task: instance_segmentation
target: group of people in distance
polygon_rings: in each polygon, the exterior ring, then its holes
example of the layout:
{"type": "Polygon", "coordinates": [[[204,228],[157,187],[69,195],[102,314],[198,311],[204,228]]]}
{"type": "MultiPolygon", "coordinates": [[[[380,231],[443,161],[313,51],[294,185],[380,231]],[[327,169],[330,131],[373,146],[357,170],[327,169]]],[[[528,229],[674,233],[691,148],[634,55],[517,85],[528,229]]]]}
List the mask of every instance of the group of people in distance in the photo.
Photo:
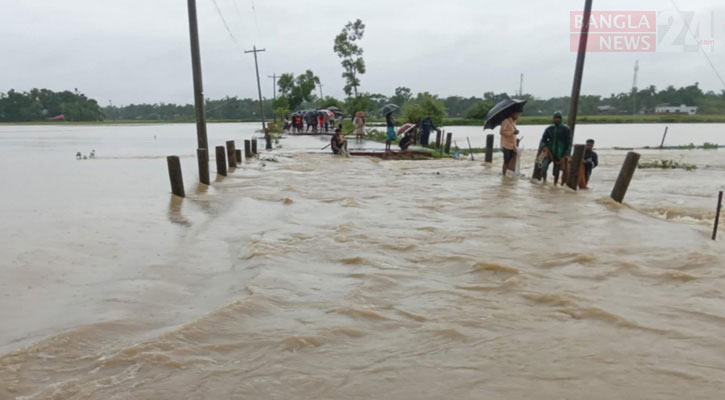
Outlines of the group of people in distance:
{"type": "MultiPolygon", "coordinates": [[[[329,133],[330,129],[334,129],[336,122],[334,118],[327,112],[323,111],[309,111],[305,113],[297,112],[289,118],[285,117],[284,122],[284,129],[294,134],[307,133],[305,132],[320,133],[329,133]]],[[[339,117],[339,124],[342,124],[342,114],[339,117]]]]}
{"type": "MultiPolygon", "coordinates": [[[[537,165],[540,169],[540,180],[546,181],[549,166],[553,163],[553,171],[554,185],[560,184],[564,186],[571,164],[572,133],[570,128],[562,122],[562,112],[556,112],[553,116],[553,124],[546,128],[540,141],[536,161],[537,165]]],[[[507,169],[513,169],[518,152],[518,138],[519,130],[515,127],[520,113],[515,111],[511,116],[503,121],[500,129],[501,143],[504,159],[502,171],[505,176],[507,169]]],[[[587,189],[592,172],[598,165],[598,155],[593,149],[595,143],[593,139],[588,139],[582,164],[580,168],[578,185],[580,189],[587,189]]]]}

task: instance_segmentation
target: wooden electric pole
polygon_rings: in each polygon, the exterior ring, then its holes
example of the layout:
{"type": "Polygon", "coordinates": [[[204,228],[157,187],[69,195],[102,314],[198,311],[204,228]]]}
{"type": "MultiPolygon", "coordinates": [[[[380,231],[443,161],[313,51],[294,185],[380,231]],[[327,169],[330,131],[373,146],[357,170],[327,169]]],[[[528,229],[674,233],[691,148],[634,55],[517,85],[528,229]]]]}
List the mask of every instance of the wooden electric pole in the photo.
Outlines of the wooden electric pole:
{"type": "MultiPolygon", "coordinates": [[[[586,52],[587,50],[587,46],[592,5],[592,0],[585,0],[585,7],[583,15],[583,24],[579,40],[579,44],[573,85],[570,106],[568,116],[568,124],[571,130],[572,136],[572,143],[574,137],[576,121],[578,110],[578,104],[580,95],[583,73],[586,52]]],[[[573,168],[573,170],[578,170],[578,168],[573,168]]]]}
{"type": "Polygon", "coordinates": [[[257,58],[257,52],[265,52],[265,49],[256,49],[256,44],[251,51],[245,51],[245,53],[253,53],[254,55],[256,75],[257,79],[260,108],[262,120],[263,132],[266,136],[266,124],[264,112],[264,107],[261,89],[261,85],[259,75],[258,63],[257,58]]]}
{"type": "MultiPolygon", "coordinates": [[[[195,0],[188,0],[188,10],[192,66],[196,117],[197,133],[198,149],[204,150],[208,153],[208,146],[204,105],[203,87],[200,54],[196,5],[195,0]]],[[[209,185],[208,158],[204,161],[204,157],[198,157],[199,171],[199,178],[202,183],[209,185]],[[207,165],[202,165],[203,162],[207,163],[207,165]]],[[[204,151],[196,153],[201,155],[204,151]]]]}
{"type": "MultiPolygon", "coordinates": [[[[580,95],[583,73],[586,51],[587,53],[587,46],[592,5],[592,0],[585,0],[585,6],[583,16],[583,22],[580,37],[573,85],[570,106],[568,116],[568,124],[571,130],[571,134],[572,146],[574,143],[575,129],[578,110],[578,104],[580,95]]],[[[569,174],[567,184],[573,190],[577,190],[578,179],[581,166],[573,163],[569,169],[569,174]]],[[[580,160],[582,155],[574,153],[573,160],[580,160]]],[[[583,151],[583,147],[579,147],[578,150],[583,151]]]]}

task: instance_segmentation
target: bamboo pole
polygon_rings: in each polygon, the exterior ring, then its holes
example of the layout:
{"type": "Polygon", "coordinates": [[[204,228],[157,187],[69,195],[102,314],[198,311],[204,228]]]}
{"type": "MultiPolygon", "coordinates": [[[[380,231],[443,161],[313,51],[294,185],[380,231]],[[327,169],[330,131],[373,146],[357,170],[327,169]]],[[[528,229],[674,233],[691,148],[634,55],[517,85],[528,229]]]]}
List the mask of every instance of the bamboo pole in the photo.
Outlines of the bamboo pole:
{"type": "Polygon", "coordinates": [[[661,142],[660,149],[664,149],[663,148],[665,140],[668,130],[668,126],[667,126],[664,132],[661,142]]]}

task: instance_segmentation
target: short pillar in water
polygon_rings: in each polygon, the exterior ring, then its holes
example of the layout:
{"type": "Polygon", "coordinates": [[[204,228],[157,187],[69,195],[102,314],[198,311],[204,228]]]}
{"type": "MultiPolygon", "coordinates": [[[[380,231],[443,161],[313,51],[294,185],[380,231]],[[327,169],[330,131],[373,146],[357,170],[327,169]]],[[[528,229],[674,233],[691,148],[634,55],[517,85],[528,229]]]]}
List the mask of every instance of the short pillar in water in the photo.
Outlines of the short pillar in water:
{"type": "Polygon", "coordinates": [[[488,134],[486,138],[485,160],[485,162],[490,163],[492,163],[493,159],[494,134],[488,134]]]}
{"type": "Polygon", "coordinates": [[[251,144],[251,150],[253,154],[254,155],[258,154],[257,146],[258,142],[257,139],[252,139],[251,144]]]}
{"type": "Polygon", "coordinates": [[[640,158],[640,154],[633,152],[629,152],[627,155],[611,194],[612,199],[620,203],[622,203],[634,173],[638,165],[638,162],[640,158]]]}
{"type": "Polygon", "coordinates": [[[226,148],[227,152],[228,164],[229,168],[235,168],[236,166],[236,159],[235,142],[232,140],[228,141],[226,141],[226,148]]]}
{"type": "Polygon", "coordinates": [[[197,153],[198,167],[200,176],[199,178],[201,183],[208,185],[210,184],[209,169],[209,161],[208,150],[204,148],[199,148],[201,149],[197,149],[197,153]]]}
{"type": "Polygon", "coordinates": [[[223,176],[227,176],[227,167],[225,153],[225,146],[216,146],[216,159],[217,173],[223,176]]]}
{"type": "Polygon", "coordinates": [[[248,159],[252,157],[251,145],[251,141],[249,140],[244,140],[245,156],[248,159]]]}
{"type": "Polygon", "coordinates": [[[182,174],[179,157],[177,156],[167,156],[167,162],[168,168],[171,187],[172,193],[177,196],[181,197],[185,197],[185,194],[182,174]]]}
{"type": "Polygon", "coordinates": [[[578,190],[579,177],[581,166],[584,161],[586,146],[582,144],[574,145],[573,155],[572,153],[571,162],[569,168],[569,174],[567,178],[567,186],[574,190],[578,190]]]}
{"type": "Polygon", "coordinates": [[[436,133],[436,137],[435,146],[436,148],[440,148],[441,147],[442,137],[442,131],[440,130],[439,129],[436,133]]]}
{"type": "Polygon", "coordinates": [[[445,150],[444,150],[446,154],[449,154],[452,140],[452,132],[448,132],[446,137],[445,150]]]}
{"type": "Polygon", "coordinates": [[[237,164],[241,164],[242,162],[242,150],[240,149],[236,149],[235,152],[236,160],[237,164]]]}

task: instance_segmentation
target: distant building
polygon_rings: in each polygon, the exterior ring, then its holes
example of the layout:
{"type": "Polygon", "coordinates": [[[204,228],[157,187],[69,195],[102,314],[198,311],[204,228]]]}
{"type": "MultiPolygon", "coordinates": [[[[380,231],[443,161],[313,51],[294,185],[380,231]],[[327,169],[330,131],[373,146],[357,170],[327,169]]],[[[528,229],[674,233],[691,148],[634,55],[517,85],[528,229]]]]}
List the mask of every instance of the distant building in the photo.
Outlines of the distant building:
{"type": "Polygon", "coordinates": [[[672,106],[668,104],[662,104],[655,107],[655,114],[682,113],[680,114],[696,115],[698,107],[694,106],[687,106],[683,104],[679,106],[672,106]]]}
{"type": "Polygon", "coordinates": [[[601,113],[612,113],[616,112],[616,108],[610,105],[599,105],[597,108],[598,112],[601,113]]]}

